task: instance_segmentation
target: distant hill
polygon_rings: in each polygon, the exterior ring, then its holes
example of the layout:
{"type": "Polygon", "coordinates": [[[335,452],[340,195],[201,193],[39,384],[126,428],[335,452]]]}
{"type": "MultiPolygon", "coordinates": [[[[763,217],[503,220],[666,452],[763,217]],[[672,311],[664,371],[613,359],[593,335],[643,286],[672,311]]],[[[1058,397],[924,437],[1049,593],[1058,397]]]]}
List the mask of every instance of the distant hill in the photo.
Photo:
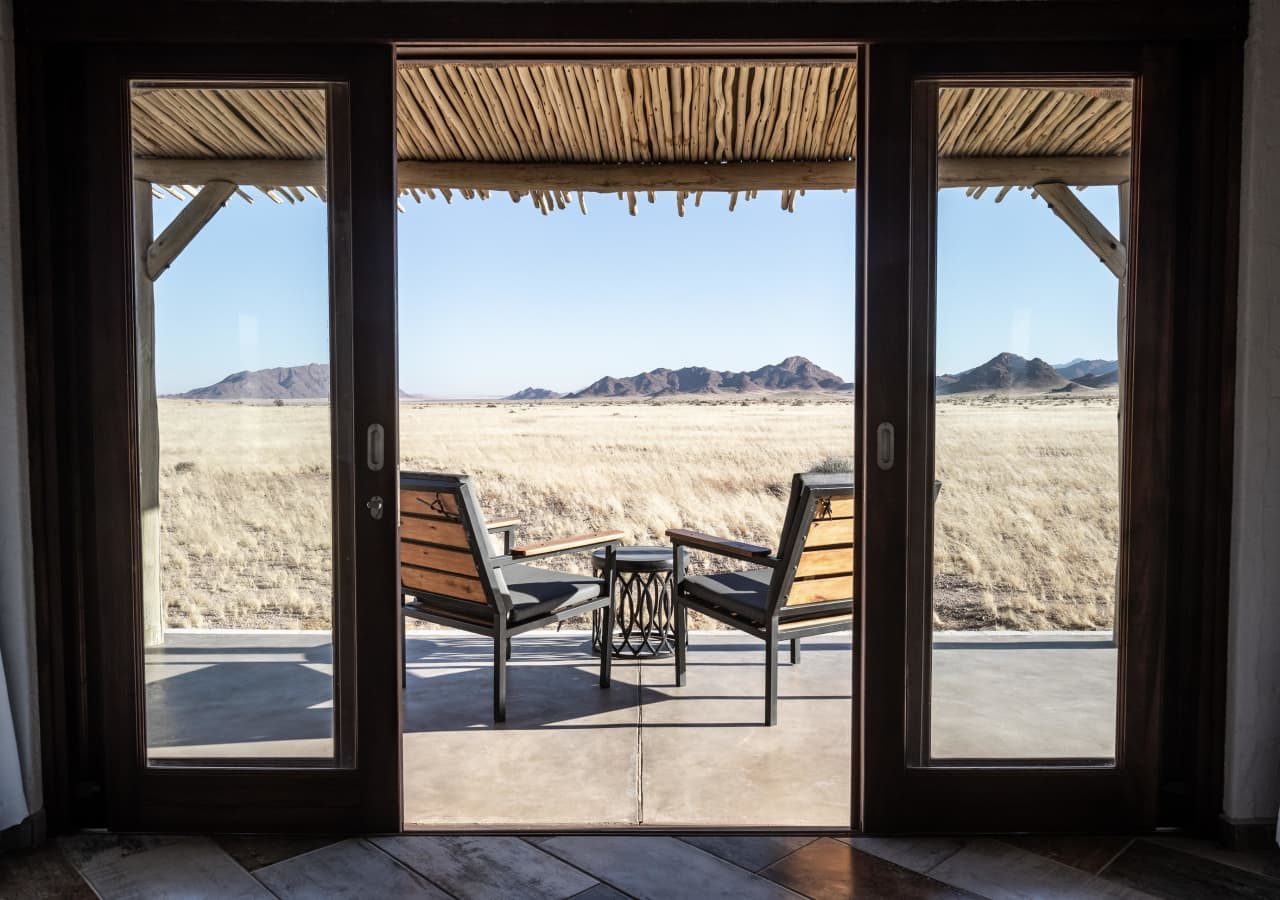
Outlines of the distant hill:
{"type": "Polygon", "coordinates": [[[1073,380],[1077,383],[1090,388],[1103,388],[1117,385],[1119,373],[1118,368],[1114,368],[1108,371],[1092,374],[1083,375],[1073,380]]]}
{"type": "Polygon", "coordinates": [[[775,365],[767,365],[755,370],[737,372],[713,370],[705,367],[688,367],[677,369],[660,368],[625,378],[604,377],[580,391],[566,395],[572,399],[630,397],[649,397],[682,394],[709,394],[778,391],[850,391],[854,385],[801,356],[792,356],[775,365]]]}
{"type": "Polygon", "coordinates": [[[309,364],[304,366],[286,367],[237,372],[212,385],[191,390],[176,396],[183,399],[214,400],[274,399],[289,400],[311,400],[328,399],[330,395],[330,367],[326,364],[309,364]]]}
{"type": "MultiPolygon", "coordinates": [[[[330,400],[330,368],[328,364],[313,364],[303,366],[285,367],[237,372],[214,384],[175,395],[181,399],[218,400],[330,400]]],[[[399,389],[398,394],[401,399],[412,399],[416,396],[399,389]]]]}
{"type": "Polygon", "coordinates": [[[1056,365],[1052,367],[1066,379],[1083,383],[1087,383],[1082,379],[1092,376],[1104,376],[1117,372],[1119,364],[1117,360],[1106,360],[1098,359],[1088,360],[1081,358],[1076,358],[1067,363],[1056,365]]]}
{"type": "Polygon", "coordinates": [[[975,391],[1007,391],[1042,392],[1062,389],[1071,381],[1039,357],[1028,360],[1015,354],[1005,352],[1000,354],[983,364],[958,374],[938,376],[935,383],[935,392],[940,395],[964,393],[975,391]]]}
{"type": "Polygon", "coordinates": [[[520,401],[539,400],[558,399],[564,396],[560,393],[544,388],[536,388],[531,386],[514,393],[503,398],[505,400],[520,401]]]}

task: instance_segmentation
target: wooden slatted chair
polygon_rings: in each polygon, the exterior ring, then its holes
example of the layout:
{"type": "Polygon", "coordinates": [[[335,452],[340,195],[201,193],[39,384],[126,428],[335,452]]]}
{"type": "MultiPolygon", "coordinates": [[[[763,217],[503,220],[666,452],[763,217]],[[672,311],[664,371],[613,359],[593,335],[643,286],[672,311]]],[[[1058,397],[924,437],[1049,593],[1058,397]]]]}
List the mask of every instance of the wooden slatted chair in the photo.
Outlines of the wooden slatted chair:
{"type": "MultiPolygon", "coordinates": [[[[495,723],[505,721],[507,670],[512,636],[598,609],[603,610],[605,634],[612,632],[611,562],[624,532],[610,531],[512,547],[518,519],[486,523],[466,475],[402,472],[400,491],[401,586],[406,616],[492,637],[494,648],[494,685],[493,710],[495,723]],[[605,577],[580,576],[526,565],[534,559],[607,547],[605,577]],[[489,535],[501,532],[504,537],[503,553],[494,552],[489,535]]],[[[600,665],[600,688],[609,688],[611,653],[602,653],[600,665]]]]}
{"type": "Polygon", "coordinates": [[[763,640],[766,648],[766,694],[765,725],[777,723],[777,652],[779,640],[790,640],[791,663],[800,662],[800,638],[849,629],[852,625],[854,586],[854,500],[851,474],[796,474],[777,555],[764,547],[681,529],[667,530],[674,554],[676,682],[679,687],[686,683],[688,610],[694,610],[763,640]],[[759,568],[713,575],[685,575],[686,554],[690,549],[755,563],[759,568]]]}

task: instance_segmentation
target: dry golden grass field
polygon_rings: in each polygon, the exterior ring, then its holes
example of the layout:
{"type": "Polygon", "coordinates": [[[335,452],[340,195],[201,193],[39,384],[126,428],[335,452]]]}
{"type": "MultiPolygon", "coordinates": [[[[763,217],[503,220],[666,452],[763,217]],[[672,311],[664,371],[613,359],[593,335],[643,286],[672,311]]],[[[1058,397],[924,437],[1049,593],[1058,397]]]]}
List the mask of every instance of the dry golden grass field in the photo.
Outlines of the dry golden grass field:
{"type": "MultiPolygon", "coordinates": [[[[778,537],[792,473],[852,456],[853,407],[850,399],[796,400],[774,397],[680,402],[402,403],[401,458],[404,469],[469,472],[488,514],[518,515],[526,523],[520,537],[529,540],[616,527],[633,543],[659,543],[667,527],[688,527],[772,546],[778,537]]],[[[940,628],[1109,628],[1118,530],[1116,409],[1114,397],[1069,398],[948,398],[939,405],[937,465],[944,487],[937,503],[935,620],[940,628]]],[[[327,627],[331,577],[327,406],[302,404],[277,406],[161,399],[162,584],[170,627],[327,627]]]]}

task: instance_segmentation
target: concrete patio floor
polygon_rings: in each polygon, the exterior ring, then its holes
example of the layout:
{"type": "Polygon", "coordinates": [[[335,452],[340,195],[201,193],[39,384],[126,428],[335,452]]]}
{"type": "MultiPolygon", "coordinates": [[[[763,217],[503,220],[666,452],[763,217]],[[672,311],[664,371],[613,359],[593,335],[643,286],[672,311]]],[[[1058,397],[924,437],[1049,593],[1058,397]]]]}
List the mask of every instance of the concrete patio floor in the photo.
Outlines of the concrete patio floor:
{"type": "MultiPolygon", "coordinates": [[[[808,639],[800,666],[780,665],[780,718],[776,728],[763,727],[763,645],[733,632],[692,633],[687,687],[675,688],[672,660],[614,660],[612,689],[598,688],[598,658],[587,655],[587,633],[545,631],[517,637],[509,676],[508,721],[496,726],[491,719],[491,646],[488,640],[457,632],[414,630],[408,638],[404,745],[405,827],[526,826],[849,827],[850,817],[852,655],[847,634],[808,639]]],[[[331,753],[331,659],[327,633],[170,631],[163,646],[147,651],[148,733],[152,758],[325,757],[331,753]]],[[[932,749],[936,758],[1108,757],[1113,753],[1116,655],[1108,633],[1017,634],[940,632],[935,641],[932,749]]]]}
{"type": "Polygon", "coordinates": [[[411,639],[404,742],[406,823],[425,825],[631,825],[664,826],[763,825],[848,827],[850,820],[851,658],[847,634],[806,641],[801,666],[780,666],[780,723],[774,728],[763,727],[763,645],[734,633],[695,632],[691,637],[688,686],[675,689],[672,659],[614,660],[612,689],[598,689],[598,658],[587,655],[587,633],[553,632],[517,639],[510,673],[507,722],[495,727],[490,716],[491,650],[484,639],[420,631],[411,639]]]}
{"type": "Polygon", "coordinates": [[[1110,632],[937,632],[934,636],[931,751],[934,759],[1114,758],[1116,722],[1117,656],[1110,632]]]}

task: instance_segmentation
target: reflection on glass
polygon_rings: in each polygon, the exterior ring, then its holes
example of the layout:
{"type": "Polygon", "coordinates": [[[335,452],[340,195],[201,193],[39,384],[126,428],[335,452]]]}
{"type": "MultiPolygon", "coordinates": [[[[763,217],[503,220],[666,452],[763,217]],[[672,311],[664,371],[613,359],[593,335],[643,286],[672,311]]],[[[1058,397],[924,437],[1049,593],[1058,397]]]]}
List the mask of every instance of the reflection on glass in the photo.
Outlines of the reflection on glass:
{"type": "Polygon", "coordinates": [[[197,764],[249,759],[316,761],[332,759],[334,726],[331,615],[333,600],[328,220],[324,179],[326,92],[323,88],[196,87],[135,84],[132,95],[140,492],[142,500],[142,625],[146,647],[146,744],[152,762],[197,764]],[[208,161],[220,157],[307,160],[320,184],[243,188],[209,174],[208,161]]]}
{"type": "MultiPolygon", "coordinates": [[[[1053,182],[1028,189],[942,187],[937,200],[935,451],[930,757],[937,760],[1014,759],[1114,759],[1116,722],[1115,594],[1119,519],[1120,380],[1123,376],[1123,324],[1118,320],[1124,275],[1121,219],[1127,215],[1127,188],[1111,180],[1079,191],[1053,182]],[[1085,237],[1094,225],[1106,229],[1120,249],[1091,245],[1085,237]]],[[[983,88],[943,88],[939,94],[939,158],[1042,156],[1128,159],[1131,107],[1129,88],[983,88]]]]}

